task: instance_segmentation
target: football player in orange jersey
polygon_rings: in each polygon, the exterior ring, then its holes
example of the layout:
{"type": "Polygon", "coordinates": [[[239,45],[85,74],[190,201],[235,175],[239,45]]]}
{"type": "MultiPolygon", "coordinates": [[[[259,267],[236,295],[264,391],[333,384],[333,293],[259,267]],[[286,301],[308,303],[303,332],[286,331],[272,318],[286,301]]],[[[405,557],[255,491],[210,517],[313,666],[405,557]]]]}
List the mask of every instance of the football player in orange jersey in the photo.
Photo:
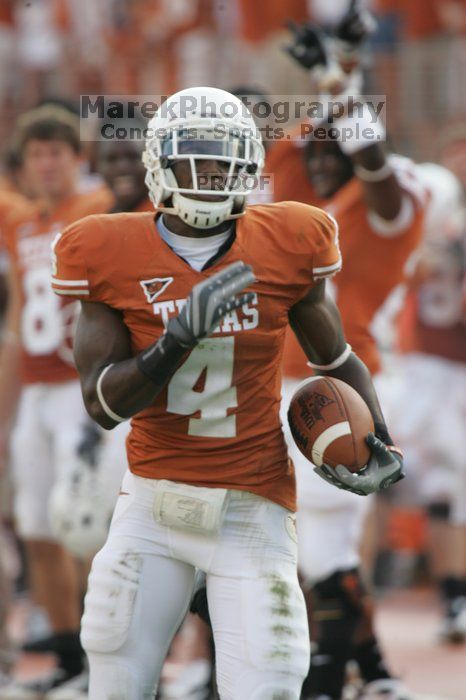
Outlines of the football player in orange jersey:
{"type": "MultiPolygon", "coordinates": [[[[7,281],[8,262],[6,250],[2,235],[2,231],[4,222],[16,207],[21,209],[28,204],[21,196],[11,191],[0,190],[0,352],[16,354],[18,348],[17,337],[10,328],[8,332],[4,332],[4,314],[7,304],[7,281]]],[[[9,673],[14,662],[13,645],[8,634],[7,623],[10,601],[11,581],[7,571],[10,567],[6,565],[5,557],[0,554],[0,688],[8,682],[9,673]]],[[[9,409],[10,405],[15,403],[18,389],[16,381],[12,381],[10,385],[2,384],[4,395],[3,407],[7,410],[0,417],[0,493],[2,493],[5,485],[5,465],[6,445],[14,416],[9,409]]],[[[0,543],[3,548],[4,541],[2,535],[4,511],[0,503],[0,543]]]]}
{"type": "MultiPolygon", "coordinates": [[[[95,554],[105,542],[111,516],[126,465],[124,457],[124,446],[129,426],[123,424],[117,429],[107,434],[89,417],[83,428],[82,438],[79,443],[74,467],[57,480],[52,491],[49,506],[51,520],[54,531],[64,546],[75,555],[85,560],[95,554]]],[[[93,156],[98,174],[102,177],[110,193],[108,213],[153,211],[145,183],[146,170],[142,162],[142,154],[144,146],[143,132],[146,126],[144,122],[135,119],[127,121],[119,119],[113,126],[127,130],[128,139],[96,140],[93,156]],[[136,128],[141,135],[140,139],[128,137],[136,128]]]]}
{"type": "MultiPolygon", "coordinates": [[[[334,279],[333,288],[348,341],[374,375],[381,370],[381,361],[372,327],[377,314],[394,288],[404,280],[404,266],[421,239],[426,193],[416,175],[413,164],[405,159],[386,156],[383,146],[385,134],[383,125],[371,115],[368,106],[362,103],[351,113],[348,95],[354,91],[343,83],[333,101],[344,106],[341,116],[313,124],[306,139],[299,141],[285,140],[272,151],[272,161],[279,159],[280,164],[274,172],[275,195],[286,199],[294,195],[304,202],[317,203],[339,220],[340,242],[345,264],[341,273],[334,279]]],[[[368,503],[347,493],[339,493],[316,480],[289,436],[290,448],[297,470],[299,499],[298,520],[299,561],[314,621],[312,640],[316,645],[309,676],[304,685],[305,699],[325,696],[337,700],[342,696],[347,659],[356,658],[365,687],[361,697],[375,699],[380,697],[401,700],[406,692],[399,681],[392,678],[384,663],[372,623],[372,605],[361,579],[359,545],[368,503]]],[[[309,69],[318,87],[325,84],[327,93],[330,61],[326,39],[318,29],[308,26],[295,30],[295,42],[290,48],[290,54],[309,69]]],[[[284,359],[285,397],[293,392],[297,382],[308,374],[304,355],[290,333],[284,359]]],[[[356,3],[352,3],[349,22],[358,21],[356,3]]],[[[321,99],[324,105],[333,98],[328,94],[321,99]]]]}
{"type": "Polygon", "coordinates": [[[59,472],[67,469],[73,461],[82,423],[86,418],[71,352],[71,340],[77,308],[70,300],[59,301],[50,291],[50,247],[55,236],[68,224],[86,214],[104,211],[108,208],[108,195],[100,193],[81,195],[77,193],[80,158],[79,124],[69,113],[55,107],[42,107],[23,116],[18,124],[18,146],[24,163],[24,175],[36,199],[10,215],[4,225],[3,234],[9,257],[9,297],[7,330],[11,337],[17,336],[20,351],[10,352],[4,347],[0,360],[0,411],[15,414],[15,402],[10,400],[3,389],[14,380],[23,384],[16,423],[10,445],[12,474],[15,490],[14,508],[18,533],[24,538],[33,598],[47,610],[54,636],[47,640],[47,647],[59,655],[59,667],[50,677],[27,686],[12,685],[2,690],[2,698],[36,698],[38,694],[80,675],[83,667],[83,655],[78,636],[80,608],[80,593],[74,561],[57,542],[50,526],[47,509],[50,490],[59,472]]]}
{"type": "Polygon", "coordinates": [[[464,191],[458,179],[444,167],[431,163],[423,163],[416,168],[430,195],[423,241],[410,268],[407,283],[407,295],[399,319],[398,336],[400,387],[395,397],[397,404],[410,402],[410,412],[402,419],[393,411],[396,435],[406,448],[411,470],[401,497],[401,505],[423,505],[429,518],[428,547],[431,570],[442,594],[445,610],[439,633],[441,641],[457,643],[466,642],[466,463],[462,449],[466,406],[466,347],[465,208],[464,191]]]}
{"type": "MultiPolygon", "coordinates": [[[[132,417],[127,447],[129,470],[125,475],[106,544],[93,561],[82,624],[82,640],[90,662],[90,700],[116,695],[131,700],[151,698],[170,642],[189,605],[196,567],[206,572],[209,606],[216,646],[217,676],[220,698],[267,700],[280,694],[298,700],[310,660],[306,612],[296,573],[295,484],[279,419],[281,354],[287,321],[292,318],[310,360],[354,386],[368,402],[379,433],[389,436],[366,368],[346,345],[337,309],[325,294],[325,278],[337,272],[341,264],[335,220],[317,209],[292,202],[246,209],[245,173],[262,170],[263,150],[257,128],[250,114],[233,95],[213,88],[192,88],[168,98],[151,121],[144,159],[149,193],[158,212],[89,217],[68,228],[56,241],[52,286],[59,295],[80,297],[82,308],[75,341],[75,354],[87,410],[101,426],[109,429],[132,417]]],[[[402,460],[397,451],[371,435],[367,437],[373,454],[364,473],[353,475],[341,468],[333,477],[337,486],[368,494],[402,477],[402,460]]]]}
{"type": "MultiPolygon", "coordinates": [[[[123,475],[126,468],[125,441],[130,428],[129,423],[123,423],[112,431],[104,431],[90,418],[78,447],[79,457],[71,474],[55,483],[50,500],[50,513],[55,532],[68,550],[81,558],[91,557],[103,546],[123,475]]],[[[144,133],[147,124],[134,119],[128,121],[118,120],[114,125],[127,130],[128,138],[119,140],[95,141],[95,159],[97,171],[103,178],[113,196],[109,213],[153,211],[153,205],[149,198],[145,180],[146,171],[141,158],[144,146],[144,140],[129,138],[131,133],[144,133]]],[[[183,663],[182,680],[178,675],[172,680],[169,676],[163,681],[162,692],[169,696],[173,682],[176,687],[176,692],[180,693],[180,681],[184,682],[185,696],[189,696],[190,689],[195,687],[198,694],[204,680],[206,693],[210,682],[210,631],[197,616],[190,615],[183,625],[183,629],[170,653],[171,665],[181,659],[183,663]]],[[[87,698],[87,693],[83,692],[79,698],[87,698]]],[[[66,700],[78,700],[78,694],[74,697],[66,700]]]]}

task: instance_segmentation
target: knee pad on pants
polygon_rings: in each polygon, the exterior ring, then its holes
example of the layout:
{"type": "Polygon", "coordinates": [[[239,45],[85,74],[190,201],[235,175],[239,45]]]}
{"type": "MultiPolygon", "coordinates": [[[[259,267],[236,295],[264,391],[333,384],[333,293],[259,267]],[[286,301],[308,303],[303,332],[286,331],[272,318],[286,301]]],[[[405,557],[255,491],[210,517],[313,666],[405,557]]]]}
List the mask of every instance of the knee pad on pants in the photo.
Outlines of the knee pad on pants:
{"type": "Polygon", "coordinates": [[[90,653],[89,658],[91,669],[89,691],[89,699],[101,700],[108,698],[115,700],[154,700],[156,690],[153,684],[149,685],[144,684],[137,665],[133,666],[125,663],[116,664],[114,659],[106,655],[90,653]]]}
{"type": "Polygon", "coordinates": [[[284,674],[301,678],[305,676],[309,662],[309,638],[305,605],[298,581],[277,578],[266,581],[246,581],[244,585],[249,589],[249,600],[251,607],[248,621],[246,622],[245,635],[249,648],[249,658],[256,669],[268,668],[268,674],[284,674]],[[250,595],[255,589],[256,595],[250,595]]]}
{"type": "Polygon", "coordinates": [[[291,688],[288,681],[288,684],[285,676],[283,679],[277,678],[275,682],[271,681],[265,683],[256,689],[250,697],[249,700],[270,700],[276,698],[280,700],[299,700],[300,696],[300,691],[296,689],[295,684],[293,684],[291,688]]]}
{"type": "Polygon", "coordinates": [[[121,553],[107,552],[103,550],[95,557],[89,579],[88,592],[85,599],[85,609],[82,621],[81,643],[86,652],[112,653],[121,648],[125,642],[127,638],[133,614],[137,591],[139,586],[142,567],[142,557],[136,554],[126,554],[123,559],[121,553]]]}
{"type": "MultiPolygon", "coordinates": [[[[296,577],[280,576],[263,577],[258,579],[231,580],[228,585],[233,595],[229,596],[232,609],[217,605],[212,588],[212,577],[208,581],[209,599],[217,656],[217,680],[220,696],[233,700],[282,698],[299,698],[300,689],[309,667],[310,649],[306,611],[303,596],[296,577]],[[235,658],[230,648],[232,633],[242,641],[235,658]]],[[[215,590],[220,600],[225,601],[225,590],[215,590]]]]}

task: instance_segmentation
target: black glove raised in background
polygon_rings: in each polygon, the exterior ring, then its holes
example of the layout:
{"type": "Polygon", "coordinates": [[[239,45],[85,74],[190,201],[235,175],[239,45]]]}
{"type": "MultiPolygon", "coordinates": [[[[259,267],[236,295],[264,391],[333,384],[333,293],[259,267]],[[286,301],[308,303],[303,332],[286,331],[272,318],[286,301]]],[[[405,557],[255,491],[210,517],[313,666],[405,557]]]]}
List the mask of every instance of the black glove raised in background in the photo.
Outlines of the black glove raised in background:
{"type": "Polygon", "coordinates": [[[335,38],[356,50],[375,30],[377,26],[376,20],[370,12],[365,8],[361,8],[361,4],[360,0],[351,0],[349,9],[337,25],[334,32],[335,38]]]}
{"type": "Polygon", "coordinates": [[[288,26],[292,33],[293,43],[284,47],[284,50],[302,67],[307,70],[311,70],[318,66],[325,66],[329,63],[325,45],[326,37],[324,33],[317,26],[307,23],[299,25],[294,22],[290,21],[288,26]]]}

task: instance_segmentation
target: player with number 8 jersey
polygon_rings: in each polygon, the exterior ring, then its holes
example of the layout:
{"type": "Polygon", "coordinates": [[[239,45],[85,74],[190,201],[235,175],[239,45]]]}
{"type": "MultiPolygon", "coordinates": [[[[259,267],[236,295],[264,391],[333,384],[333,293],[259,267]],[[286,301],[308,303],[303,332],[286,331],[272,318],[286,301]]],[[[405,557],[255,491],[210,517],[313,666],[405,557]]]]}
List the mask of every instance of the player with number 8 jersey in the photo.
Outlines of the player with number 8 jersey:
{"type": "Polygon", "coordinates": [[[50,266],[51,248],[54,238],[70,224],[86,215],[105,211],[111,198],[106,192],[100,190],[89,194],[75,194],[59,204],[52,210],[43,208],[40,203],[30,203],[13,213],[5,223],[3,235],[10,259],[20,281],[21,315],[21,378],[23,384],[62,382],[77,378],[72,353],[72,340],[78,309],[73,297],[58,299],[50,288],[50,266]]]}
{"type": "Polygon", "coordinates": [[[136,354],[161,337],[170,320],[181,311],[193,286],[239,259],[252,265],[257,281],[250,287],[253,299],[227,314],[209,338],[202,339],[172,376],[166,388],[149,407],[134,416],[128,443],[128,457],[131,470],[138,475],[151,478],[166,478],[203,486],[245,489],[271,499],[290,509],[295,510],[294,474],[289,464],[278,413],[280,398],[280,364],[289,309],[320,279],[335,273],[341,266],[335,221],[321,210],[296,203],[251,207],[237,223],[235,240],[222,258],[211,267],[197,272],[173,252],[159,234],[154,214],[144,213],[89,217],[70,226],[54,245],[57,271],[52,284],[58,294],[106,304],[121,312],[130,334],[132,351],[136,354]]]}
{"type": "Polygon", "coordinates": [[[82,676],[84,671],[83,652],[79,642],[80,585],[77,571],[69,554],[59,543],[48,513],[50,495],[56,482],[68,477],[73,466],[86,417],[72,351],[72,339],[79,307],[73,299],[58,299],[50,288],[51,245],[55,236],[73,221],[85,215],[108,210],[112,197],[105,191],[80,193],[81,146],[79,136],[79,121],[65,109],[52,105],[45,105],[22,115],[18,122],[15,138],[23,166],[22,171],[33,201],[28,201],[9,215],[3,223],[2,234],[8,253],[8,304],[6,314],[6,331],[10,342],[0,349],[0,414],[8,413],[15,417],[14,428],[0,440],[0,452],[5,452],[9,458],[14,489],[14,510],[16,530],[24,542],[33,599],[41,601],[51,622],[51,636],[40,642],[42,648],[55,649],[59,667],[43,678],[24,683],[14,681],[2,690],[2,698],[30,698],[82,676]]]}

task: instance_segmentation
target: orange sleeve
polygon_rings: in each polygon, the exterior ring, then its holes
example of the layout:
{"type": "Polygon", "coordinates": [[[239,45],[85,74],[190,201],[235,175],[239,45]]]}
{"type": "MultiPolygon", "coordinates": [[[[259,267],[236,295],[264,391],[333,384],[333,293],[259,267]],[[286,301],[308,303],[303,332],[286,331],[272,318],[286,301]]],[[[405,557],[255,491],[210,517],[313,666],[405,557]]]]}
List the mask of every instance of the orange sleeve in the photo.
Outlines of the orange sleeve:
{"type": "Polygon", "coordinates": [[[74,299],[90,300],[90,288],[88,268],[83,249],[83,236],[89,232],[88,222],[90,217],[67,227],[63,233],[57,235],[52,245],[52,287],[55,293],[62,296],[70,297],[74,299]]]}
{"type": "Polygon", "coordinates": [[[6,253],[11,256],[14,252],[14,245],[11,233],[7,226],[3,224],[0,227],[0,250],[4,253],[6,253]]]}
{"type": "Polygon", "coordinates": [[[315,282],[324,278],[333,276],[341,269],[342,263],[338,237],[338,225],[335,219],[320,208],[296,202],[289,202],[287,227],[290,235],[290,248],[305,261],[310,278],[309,282],[315,282]]]}
{"type": "Polygon", "coordinates": [[[342,259],[339,244],[339,231],[337,222],[333,217],[322,210],[312,207],[318,213],[316,217],[316,227],[317,231],[316,242],[316,251],[314,255],[312,272],[314,281],[334,276],[342,268],[342,259]]]}
{"type": "MultiPolygon", "coordinates": [[[[341,258],[338,242],[338,232],[335,220],[323,211],[315,207],[297,202],[282,202],[264,207],[264,214],[270,216],[270,235],[274,242],[270,247],[270,269],[274,269],[278,284],[287,286],[290,307],[302,299],[312,286],[321,279],[334,275],[341,268],[341,258]]],[[[262,247],[259,253],[268,265],[268,254],[262,247]]]]}

